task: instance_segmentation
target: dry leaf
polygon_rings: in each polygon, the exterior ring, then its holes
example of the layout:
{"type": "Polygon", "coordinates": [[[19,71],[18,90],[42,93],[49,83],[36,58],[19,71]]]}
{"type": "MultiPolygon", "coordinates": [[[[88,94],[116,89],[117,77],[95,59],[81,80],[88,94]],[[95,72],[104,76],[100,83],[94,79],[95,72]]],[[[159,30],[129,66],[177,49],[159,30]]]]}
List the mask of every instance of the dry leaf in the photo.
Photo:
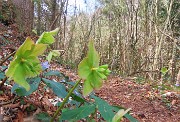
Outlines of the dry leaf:
{"type": "Polygon", "coordinates": [[[23,117],[24,115],[22,111],[20,110],[19,109],[17,116],[18,122],[24,122],[23,117]]]}
{"type": "Polygon", "coordinates": [[[19,102],[15,104],[9,104],[2,107],[14,108],[19,107],[20,106],[20,102],[19,102]]]}
{"type": "Polygon", "coordinates": [[[174,105],[175,105],[177,101],[176,100],[172,100],[171,104],[174,105]]]}

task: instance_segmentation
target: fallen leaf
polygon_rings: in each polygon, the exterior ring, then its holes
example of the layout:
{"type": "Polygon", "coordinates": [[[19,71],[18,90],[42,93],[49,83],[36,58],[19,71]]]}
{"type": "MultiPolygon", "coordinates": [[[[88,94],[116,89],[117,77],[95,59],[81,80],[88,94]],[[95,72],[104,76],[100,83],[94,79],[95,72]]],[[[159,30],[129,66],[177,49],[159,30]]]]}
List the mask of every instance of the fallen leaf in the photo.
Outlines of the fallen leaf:
{"type": "Polygon", "coordinates": [[[4,97],[0,97],[0,101],[3,101],[8,100],[8,99],[4,97]]]}
{"type": "Polygon", "coordinates": [[[177,101],[176,100],[172,100],[171,104],[174,105],[175,105],[177,101]]]}
{"type": "Polygon", "coordinates": [[[22,111],[20,110],[19,109],[17,116],[18,122],[24,122],[23,117],[24,116],[22,111]]]}
{"type": "Polygon", "coordinates": [[[47,106],[50,107],[52,107],[52,105],[48,98],[44,97],[43,99],[42,97],[42,103],[47,106]]]}
{"type": "Polygon", "coordinates": [[[20,102],[19,102],[15,104],[9,104],[2,107],[14,108],[19,107],[20,106],[20,102]]]}

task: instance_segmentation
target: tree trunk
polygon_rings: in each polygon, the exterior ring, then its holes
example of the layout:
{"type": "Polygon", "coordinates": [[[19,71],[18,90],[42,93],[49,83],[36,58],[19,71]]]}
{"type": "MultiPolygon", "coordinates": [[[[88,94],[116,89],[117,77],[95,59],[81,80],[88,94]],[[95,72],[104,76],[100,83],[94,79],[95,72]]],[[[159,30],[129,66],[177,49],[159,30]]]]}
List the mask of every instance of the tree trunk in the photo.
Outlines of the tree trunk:
{"type": "MultiPolygon", "coordinates": [[[[53,23],[54,19],[55,21],[56,15],[56,0],[53,0],[52,3],[52,10],[51,23],[53,23]]],[[[52,24],[51,29],[50,27],[51,30],[55,29],[55,24],[52,24]]]]}
{"type": "Polygon", "coordinates": [[[180,86],[180,68],[177,76],[177,78],[176,85],[179,86],[180,86]]]}
{"type": "Polygon", "coordinates": [[[37,22],[37,34],[40,35],[41,31],[41,0],[39,0],[37,3],[37,15],[38,13],[37,22]]]}
{"type": "Polygon", "coordinates": [[[20,30],[21,34],[23,34],[23,36],[27,36],[31,34],[33,27],[34,10],[34,4],[32,0],[12,0],[12,2],[15,8],[17,17],[16,18],[16,23],[17,23],[20,30]]]}

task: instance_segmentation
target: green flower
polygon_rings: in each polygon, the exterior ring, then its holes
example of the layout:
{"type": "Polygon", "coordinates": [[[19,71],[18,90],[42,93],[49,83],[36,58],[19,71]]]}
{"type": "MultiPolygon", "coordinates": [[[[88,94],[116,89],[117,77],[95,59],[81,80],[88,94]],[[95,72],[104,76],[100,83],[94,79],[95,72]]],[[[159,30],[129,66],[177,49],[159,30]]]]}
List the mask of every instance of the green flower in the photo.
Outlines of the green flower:
{"type": "Polygon", "coordinates": [[[84,84],[83,93],[85,95],[87,95],[93,91],[93,89],[98,89],[102,86],[103,82],[102,80],[105,79],[107,79],[107,75],[109,75],[110,71],[108,68],[108,65],[105,65],[99,66],[99,62],[100,60],[99,55],[95,49],[93,41],[90,41],[89,44],[88,48],[89,48],[87,56],[81,61],[78,67],[78,74],[80,77],[81,78],[85,80],[84,84]]]}
{"type": "Polygon", "coordinates": [[[55,40],[54,36],[57,35],[58,31],[59,33],[59,28],[56,28],[55,30],[48,32],[43,32],[37,41],[36,44],[48,44],[49,45],[54,43],[55,41],[55,40]]]}
{"type": "Polygon", "coordinates": [[[38,75],[42,69],[40,62],[38,58],[38,56],[42,54],[46,49],[47,45],[45,44],[34,44],[34,42],[28,37],[22,45],[20,46],[15,55],[13,61],[11,61],[10,65],[6,72],[6,76],[13,80],[18,84],[22,86],[28,91],[30,88],[30,87],[27,81],[26,82],[26,78],[34,77],[38,75]]]}

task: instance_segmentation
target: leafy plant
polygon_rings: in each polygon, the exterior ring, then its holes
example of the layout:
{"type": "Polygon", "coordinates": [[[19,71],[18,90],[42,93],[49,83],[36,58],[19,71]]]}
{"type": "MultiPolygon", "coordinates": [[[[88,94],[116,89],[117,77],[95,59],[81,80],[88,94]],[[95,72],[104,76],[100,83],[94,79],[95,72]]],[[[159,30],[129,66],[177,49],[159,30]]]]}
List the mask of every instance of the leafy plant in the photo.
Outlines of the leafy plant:
{"type": "Polygon", "coordinates": [[[51,118],[48,113],[40,113],[36,115],[35,118],[44,122],[49,122],[51,118]]]}
{"type": "Polygon", "coordinates": [[[59,29],[60,28],[58,28],[54,30],[49,32],[44,32],[37,41],[36,44],[33,41],[29,36],[25,41],[19,48],[14,56],[14,58],[9,67],[6,73],[6,76],[13,80],[18,84],[26,89],[26,91],[28,91],[30,90],[30,86],[26,80],[26,78],[29,78],[37,76],[42,70],[42,68],[40,62],[38,58],[39,55],[43,54],[47,47],[47,44],[52,44],[54,41],[54,36],[58,33],[59,29]]]}
{"type": "Polygon", "coordinates": [[[63,120],[69,120],[76,121],[81,119],[84,118],[88,117],[89,115],[95,111],[95,105],[93,104],[89,105],[91,104],[87,104],[78,108],[76,108],[72,110],[67,110],[63,112],[61,116],[60,121],[63,120]]]}
{"type": "Polygon", "coordinates": [[[99,89],[102,85],[104,80],[106,80],[108,75],[110,74],[110,70],[108,69],[108,65],[103,65],[99,66],[100,59],[99,55],[95,49],[94,42],[90,40],[88,48],[89,48],[87,55],[81,62],[78,66],[78,74],[80,78],[76,83],[69,81],[68,77],[58,71],[50,71],[44,70],[49,68],[52,56],[59,56],[60,54],[58,50],[51,50],[47,58],[48,61],[41,63],[38,57],[43,54],[47,47],[55,41],[54,36],[59,32],[59,28],[49,32],[44,32],[37,41],[36,44],[28,37],[25,41],[19,48],[16,52],[13,59],[10,64],[5,74],[2,71],[0,74],[0,79],[4,79],[5,75],[11,79],[15,81],[15,83],[12,88],[11,92],[16,94],[19,96],[28,96],[38,89],[39,84],[42,82],[47,86],[45,87],[51,88],[55,95],[59,97],[64,99],[62,103],[56,103],[59,107],[52,117],[45,113],[41,113],[36,116],[37,119],[43,121],[49,121],[53,122],[61,111],[61,116],[59,117],[59,121],[67,120],[70,121],[76,121],[84,118],[90,121],[95,121],[97,112],[101,115],[96,117],[102,118],[108,122],[116,122],[120,120],[124,116],[133,122],[137,122],[137,120],[135,119],[128,113],[129,109],[125,111],[123,109],[109,105],[107,102],[96,96],[92,93],[93,94],[89,94],[95,89],[99,89]],[[48,76],[56,76],[61,78],[61,81],[57,82],[58,81],[48,79],[48,76]],[[82,96],[81,90],[80,83],[84,79],[83,92],[82,96]],[[94,101],[84,99],[83,96],[89,95],[89,98],[94,99],[94,101]],[[64,108],[64,104],[70,104],[71,109],[64,108]]]}
{"type": "Polygon", "coordinates": [[[58,31],[59,33],[59,28],[56,28],[55,30],[48,32],[43,32],[39,39],[37,40],[36,44],[49,44],[47,45],[52,44],[56,41],[55,40],[54,36],[57,35],[58,31]]]}
{"type": "Polygon", "coordinates": [[[131,110],[129,109],[128,108],[125,112],[124,109],[120,109],[113,118],[112,121],[113,122],[120,122],[121,118],[129,111],[131,110]]]}
{"type": "Polygon", "coordinates": [[[43,80],[46,85],[47,83],[47,86],[51,88],[53,91],[58,97],[65,98],[67,94],[66,89],[64,85],[58,82],[57,82],[43,78],[41,79],[43,80]]]}
{"type": "Polygon", "coordinates": [[[34,44],[34,42],[28,37],[25,41],[20,47],[17,51],[12,62],[11,62],[9,67],[6,73],[6,76],[13,80],[18,84],[24,87],[27,91],[30,90],[30,87],[27,81],[26,82],[26,78],[34,77],[38,75],[42,70],[42,68],[40,64],[40,62],[37,56],[41,55],[45,50],[46,50],[47,46],[46,44],[34,44]]]}
{"type": "Polygon", "coordinates": [[[171,78],[169,74],[168,73],[169,70],[165,67],[162,67],[160,73],[161,71],[161,77],[164,83],[166,82],[164,81],[171,81],[171,78]]]}
{"type": "Polygon", "coordinates": [[[5,76],[4,72],[0,72],[0,80],[4,79],[5,77],[5,76]]]}
{"type": "Polygon", "coordinates": [[[140,84],[144,84],[145,82],[145,78],[143,77],[139,77],[139,76],[135,79],[136,83],[140,84]]]}
{"type": "Polygon", "coordinates": [[[90,95],[90,98],[92,98],[96,101],[93,101],[89,102],[85,100],[85,104],[84,104],[80,107],[79,107],[72,109],[63,109],[61,117],[59,118],[59,122],[64,121],[62,120],[75,121],[85,118],[84,119],[91,121],[95,119],[98,119],[95,115],[96,115],[99,110],[99,118],[100,120],[101,118],[101,117],[108,122],[113,122],[111,121],[118,122],[115,120],[118,120],[124,116],[130,120],[132,122],[137,122],[137,120],[132,117],[128,112],[131,109],[127,109],[125,112],[124,109],[123,109],[109,105],[107,102],[98,97],[94,95],[90,95]]]}
{"type": "Polygon", "coordinates": [[[166,67],[162,67],[161,72],[163,76],[168,72],[168,69],[166,67]]]}
{"type": "Polygon", "coordinates": [[[87,55],[81,62],[78,67],[78,76],[79,74],[80,78],[85,79],[83,91],[84,96],[85,95],[87,95],[93,91],[93,89],[99,89],[102,85],[102,81],[103,79],[107,79],[108,74],[109,76],[110,70],[108,69],[108,65],[105,65],[99,66],[99,62],[100,60],[99,55],[95,49],[93,41],[90,41],[89,44],[89,50],[87,55]]]}
{"type": "Polygon", "coordinates": [[[38,89],[38,87],[41,81],[41,78],[40,77],[36,77],[36,78],[27,79],[28,82],[30,86],[30,90],[29,91],[25,91],[27,90],[23,87],[18,85],[19,84],[14,84],[11,90],[12,93],[15,93],[19,96],[27,96],[31,94],[38,89]]]}
{"type": "Polygon", "coordinates": [[[47,57],[46,57],[48,61],[49,63],[54,55],[55,58],[56,57],[60,56],[60,54],[59,50],[54,50],[50,51],[47,57]]]}

